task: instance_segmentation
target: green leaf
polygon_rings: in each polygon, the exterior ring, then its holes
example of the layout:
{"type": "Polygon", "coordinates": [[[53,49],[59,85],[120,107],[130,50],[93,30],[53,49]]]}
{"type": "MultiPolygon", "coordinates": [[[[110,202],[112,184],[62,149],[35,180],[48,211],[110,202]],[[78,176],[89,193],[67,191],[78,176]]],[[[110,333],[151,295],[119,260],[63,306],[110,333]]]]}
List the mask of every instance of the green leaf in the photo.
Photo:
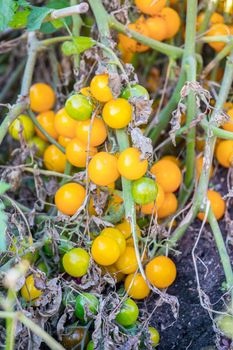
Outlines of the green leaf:
{"type": "Polygon", "coordinates": [[[26,9],[28,10],[18,11],[14,14],[14,15],[12,19],[9,23],[8,25],[12,28],[16,29],[25,27],[27,23],[27,19],[30,13],[30,10],[26,9]]]}
{"type": "Polygon", "coordinates": [[[9,190],[11,186],[7,183],[3,182],[0,182],[0,195],[4,194],[7,190],[9,190]]]}
{"type": "Polygon", "coordinates": [[[71,6],[70,5],[68,0],[49,0],[46,6],[49,8],[56,9],[61,9],[67,7],[71,6]]]}
{"type": "Polygon", "coordinates": [[[78,53],[81,53],[90,48],[94,46],[95,45],[95,41],[92,38],[88,37],[81,36],[73,39],[74,42],[78,51],[78,53]]]}
{"type": "Polygon", "coordinates": [[[31,5],[28,1],[24,0],[18,0],[17,2],[18,6],[25,7],[23,8],[31,7],[31,5]]]}
{"type": "Polygon", "coordinates": [[[4,31],[8,26],[8,24],[11,20],[14,14],[15,5],[15,1],[13,0],[0,0],[0,31],[4,31]]]}
{"type": "Polygon", "coordinates": [[[28,17],[27,29],[30,31],[37,30],[39,30],[41,26],[43,21],[48,14],[52,12],[52,9],[45,7],[35,7],[33,6],[30,14],[28,17]]]}

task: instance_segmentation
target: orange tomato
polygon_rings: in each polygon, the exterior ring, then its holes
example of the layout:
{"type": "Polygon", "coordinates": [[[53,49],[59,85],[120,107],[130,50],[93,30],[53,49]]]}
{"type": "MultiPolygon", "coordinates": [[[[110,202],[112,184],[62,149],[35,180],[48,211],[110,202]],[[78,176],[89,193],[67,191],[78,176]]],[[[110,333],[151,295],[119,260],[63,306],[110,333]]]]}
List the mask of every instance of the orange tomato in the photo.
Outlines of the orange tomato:
{"type": "MultiPolygon", "coordinates": [[[[211,16],[210,21],[211,22],[209,22],[211,26],[215,24],[222,23],[224,23],[224,17],[220,14],[216,12],[214,12],[211,16]]],[[[198,15],[197,20],[197,25],[198,29],[199,29],[204,19],[205,14],[206,13],[202,12],[198,15]]]]}
{"type": "MultiPolygon", "coordinates": [[[[220,23],[219,23],[211,26],[206,35],[211,37],[212,36],[225,36],[230,35],[230,31],[228,26],[224,24],[220,23]]],[[[217,52],[221,51],[224,48],[225,44],[225,43],[220,41],[218,42],[209,42],[208,45],[210,46],[217,52]]]]}
{"type": "Polygon", "coordinates": [[[102,119],[95,117],[91,123],[91,119],[84,121],[82,121],[78,122],[75,131],[76,137],[84,143],[87,144],[90,140],[90,146],[94,146],[95,147],[100,145],[106,140],[107,136],[107,130],[105,125],[102,119]]]}
{"type": "MultiPolygon", "coordinates": [[[[138,42],[130,37],[120,33],[118,36],[119,40],[119,43],[123,49],[127,52],[135,53],[136,52],[143,52],[148,51],[149,47],[138,42]]],[[[149,33],[148,28],[143,18],[140,18],[139,20],[134,23],[129,24],[128,27],[129,29],[137,32],[145,36],[149,36],[149,33]]]]}
{"type": "Polygon", "coordinates": [[[122,98],[116,98],[118,99],[113,99],[106,103],[103,109],[103,118],[106,124],[110,127],[116,129],[120,129],[126,127],[130,122],[132,118],[133,110],[131,105],[126,99],[122,98]]]}
{"type": "Polygon", "coordinates": [[[58,210],[64,214],[69,216],[74,215],[81,206],[83,203],[86,195],[85,188],[79,184],[75,183],[69,183],[60,187],[57,191],[55,195],[55,203],[58,210]]]}
{"type": "Polygon", "coordinates": [[[181,23],[180,17],[178,13],[173,9],[169,7],[165,7],[161,10],[160,15],[165,21],[166,25],[166,39],[169,39],[175,36],[179,30],[181,23]]]}
{"type": "Polygon", "coordinates": [[[110,88],[108,84],[109,84],[109,78],[108,74],[100,74],[102,75],[97,75],[91,80],[90,89],[92,96],[97,100],[101,102],[107,102],[112,99],[113,99],[113,96],[110,88]]]}
{"type": "Polygon", "coordinates": [[[100,152],[95,155],[94,156],[89,163],[88,168],[89,178],[90,176],[91,181],[97,185],[102,186],[106,186],[116,181],[120,175],[117,168],[117,158],[113,155],[112,155],[107,152],[100,152]]]}
{"type": "MultiPolygon", "coordinates": [[[[131,226],[129,222],[125,219],[123,222],[117,225],[116,226],[117,229],[121,231],[124,236],[126,240],[126,245],[129,246],[134,246],[134,242],[133,240],[131,226]]],[[[136,233],[138,237],[141,237],[141,231],[138,225],[136,223],[136,233]]]]}
{"type": "Polygon", "coordinates": [[[95,155],[97,153],[97,149],[91,146],[90,146],[88,150],[88,146],[77,138],[73,138],[68,144],[66,148],[66,156],[70,163],[73,165],[77,167],[84,168],[86,167],[87,160],[87,156],[91,157],[95,155]]]}
{"type": "Polygon", "coordinates": [[[139,299],[138,300],[146,298],[149,295],[150,291],[150,290],[146,282],[140,273],[135,274],[131,274],[126,277],[124,285],[126,291],[129,296],[135,299],[139,299]]]}
{"type": "Polygon", "coordinates": [[[156,40],[161,41],[167,38],[168,33],[167,28],[167,24],[164,18],[159,16],[154,16],[156,17],[150,17],[145,21],[148,31],[148,36],[153,39],[156,40]]]}
{"type": "Polygon", "coordinates": [[[158,256],[153,259],[146,265],[146,270],[145,268],[146,275],[151,284],[158,288],[166,288],[170,286],[175,280],[176,276],[176,267],[174,263],[169,257],[163,256],[158,256]]]}
{"type": "Polygon", "coordinates": [[[106,228],[101,231],[100,236],[110,237],[116,241],[118,245],[120,250],[120,254],[123,254],[125,250],[126,246],[126,241],[124,236],[121,231],[116,228],[106,228]]]}
{"type": "Polygon", "coordinates": [[[151,173],[156,176],[156,182],[158,182],[162,187],[165,192],[175,192],[179,187],[182,181],[182,174],[179,168],[173,161],[165,159],[162,159],[157,162],[153,165],[151,169],[151,173]]]}
{"type": "Polygon", "coordinates": [[[223,166],[227,168],[231,167],[231,165],[233,161],[233,140],[221,140],[216,147],[216,157],[219,163],[223,166]]]}
{"type": "Polygon", "coordinates": [[[166,4],[166,0],[135,0],[135,3],[137,7],[140,11],[144,13],[152,16],[157,14],[158,13],[164,8],[166,4]]]}
{"type": "MultiPolygon", "coordinates": [[[[225,202],[219,193],[213,190],[208,190],[207,195],[208,200],[209,198],[211,208],[216,218],[216,220],[220,220],[223,216],[225,212],[225,202]]],[[[202,221],[204,220],[205,213],[201,212],[198,214],[198,218],[202,221]]]]}
{"type": "Polygon", "coordinates": [[[49,110],[54,107],[55,101],[55,94],[53,90],[48,84],[42,83],[37,83],[33,85],[32,85],[30,89],[29,95],[30,101],[30,107],[32,111],[41,113],[49,110]]]}
{"type": "Polygon", "coordinates": [[[157,212],[158,218],[162,219],[175,213],[178,207],[178,202],[176,196],[172,193],[165,193],[165,196],[164,201],[162,205],[158,210],[157,212]]]}
{"type": "MultiPolygon", "coordinates": [[[[41,113],[37,116],[37,120],[39,123],[43,128],[52,138],[56,139],[58,138],[58,134],[56,130],[54,125],[55,117],[55,113],[52,111],[47,111],[42,113],[41,113]]],[[[43,134],[38,128],[35,128],[37,135],[41,138],[46,141],[48,141],[46,137],[43,134]]]]}
{"type": "Polygon", "coordinates": [[[230,117],[228,121],[222,125],[223,129],[229,131],[233,132],[233,108],[229,108],[231,109],[228,109],[227,113],[229,116],[230,117]]]}
{"type": "Polygon", "coordinates": [[[98,236],[93,242],[91,250],[92,256],[95,262],[101,265],[106,266],[114,264],[116,262],[120,255],[120,249],[118,244],[117,241],[112,238],[105,236],[98,236]]]}
{"type": "Polygon", "coordinates": [[[69,143],[69,142],[73,139],[62,136],[59,136],[58,139],[58,143],[65,148],[66,148],[69,143]]]}
{"type": "Polygon", "coordinates": [[[64,107],[56,113],[54,120],[54,126],[57,133],[60,136],[66,137],[71,139],[75,137],[75,130],[77,123],[74,119],[69,116],[64,107]]]}
{"type": "Polygon", "coordinates": [[[55,172],[63,173],[65,169],[66,165],[66,156],[54,145],[50,145],[45,150],[43,158],[45,166],[48,170],[57,171],[55,172]]]}
{"type": "Polygon", "coordinates": [[[126,248],[124,252],[119,258],[116,262],[116,264],[115,264],[118,270],[119,271],[125,274],[129,274],[133,273],[137,270],[138,266],[137,262],[136,255],[134,247],[128,246],[126,246],[126,248]]]}
{"type": "Polygon", "coordinates": [[[127,179],[130,180],[135,180],[140,178],[146,173],[148,166],[148,161],[145,159],[141,159],[141,155],[138,149],[131,147],[126,149],[120,154],[120,155],[118,159],[117,165],[119,173],[127,179]]]}
{"type": "Polygon", "coordinates": [[[161,160],[165,160],[163,159],[169,160],[173,162],[180,168],[181,166],[181,161],[179,159],[172,155],[166,155],[162,157],[161,160]]]}

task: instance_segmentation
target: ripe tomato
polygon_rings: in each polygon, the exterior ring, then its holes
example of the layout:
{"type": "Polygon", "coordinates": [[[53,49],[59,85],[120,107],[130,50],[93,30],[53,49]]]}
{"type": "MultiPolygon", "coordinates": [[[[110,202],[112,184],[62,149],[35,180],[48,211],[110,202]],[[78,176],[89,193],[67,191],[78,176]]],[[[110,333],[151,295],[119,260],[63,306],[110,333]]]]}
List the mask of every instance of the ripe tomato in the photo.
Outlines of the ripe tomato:
{"type": "MultiPolygon", "coordinates": [[[[225,202],[219,193],[213,190],[208,190],[207,193],[207,198],[209,199],[211,208],[216,218],[216,220],[220,220],[223,216],[225,212],[225,202]]],[[[204,219],[205,213],[200,212],[198,215],[198,218],[203,221],[204,219]]]]}
{"type": "MultiPolygon", "coordinates": [[[[200,177],[203,166],[203,163],[204,159],[202,155],[201,157],[197,157],[196,160],[196,174],[198,180],[199,178],[200,177]]],[[[209,178],[211,178],[213,175],[214,170],[212,164],[211,165],[210,170],[210,174],[209,178]]]]}
{"type": "Polygon", "coordinates": [[[117,270],[117,268],[114,263],[113,265],[106,266],[102,266],[103,275],[105,275],[107,273],[115,279],[117,283],[121,282],[124,279],[125,275],[117,270]]]}
{"type": "MultiPolygon", "coordinates": [[[[125,219],[123,222],[117,225],[116,226],[117,229],[121,231],[124,236],[126,240],[126,245],[129,246],[134,246],[132,235],[132,232],[130,223],[125,219]]],[[[140,229],[138,225],[136,225],[136,233],[138,237],[141,237],[141,233],[140,229]]]]}
{"type": "MultiPolygon", "coordinates": [[[[63,335],[62,333],[62,344],[66,350],[72,350],[74,349],[79,350],[81,349],[80,344],[83,340],[83,338],[85,334],[85,328],[79,327],[78,327],[75,325],[71,325],[67,330],[67,326],[63,335]]],[[[86,336],[84,343],[87,344],[88,340],[88,337],[86,336]]]]}
{"type": "Polygon", "coordinates": [[[86,322],[86,321],[90,320],[90,316],[86,316],[88,315],[86,313],[88,309],[88,314],[92,313],[90,314],[96,315],[98,311],[99,305],[99,301],[95,295],[90,293],[82,293],[77,296],[75,306],[75,314],[77,318],[81,320],[86,322]]]}
{"type": "Polygon", "coordinates": [[[147,204],[141,206],[141,210],[143,214],[149,215],[153,213],[154,212],[155,214],[157,209],[158,210],[164,203],[165,198],[165,194],[163,189],[161,185],[159,184],[157,184],[158,192],[156,198],[156,200],[147,204]]]}
{"type": "Polygon", "coordinates": [[[79,121],[82,120],[86,120],[90,118],[92,114],[93,110],[93,105],[89,98],[81,94],[75,94],[68,98],[68,99],[65,104],[65,109],[69,116],[74,119],[79,121]]]}
{"type": "Polygon", "coordinates": [[[36,152],[36,155],[39,157],[43,156],[43,155],[45,151],[48,146],[48,143],[42,139],[37,136],[35,136],[31,139],[30,139],[28,143],[30,148],[35,148],[36,152]]]}
{"type": "Polygon", "coordinates": [[[158,218],[160,218],[161,219],[169,216],[176,212],[176,211],[178,207],[178,202],[176,196],[175,197],[174,193],[165,193],[164,201],[162,205],[158,210],[157,212],[158,218]]]}
{"type": "Polygon", "coordinates": [[[62,136],[59,136],[58,139],[58,143],[65,148],[66,148],[69,143],[69,142],[73,139],[62,136]]]}
{"type": "Polygon", "coordinates": [[[161,160],[169,160],[173,162],[180,168],[181,166],[181,161],[179,159],[172,155],[166,155],[162,157],[161,160]]]}
{"type": "Polygon", "coordinates": [[[153,347],[155,347],[159,344],[160,338],[159,332],[153,327],[148,327],[148,329],[150,333],[150,339],[153,347]]]}
{"type": "Polygon", "coordinates": [[[127,179],[130,180],[136,180],[140,178],[146,173],[148,166],[148,161],[145,159],[141,159],[141,155],[138,149],[131,147],[126,149],[125,149],[120,155],[117,162],[117,165],[119,173],[127,179]]]}
{"type": "Polygon", "coordinates": [[[128,246],[126,246],[126,248],[124,252],[119,258],[115,264],[119,272],[121,272],[125,274],[129,274],[133,273],[137,270],[138,266],[137,262],[136,255],[134,247],[128,246]]]}
{"type": "Polygon", "coordinates": [[[109,78],[108,74],[102,74],[100,75],[96,75],[92,80],[90,84],[90,89],[91,93],[95,99],[101,102],[107,102],[112,99],[113,99],[113,96],[110,88],[108,84],[109,84],[109,78]]]}
{"type": "Polygon", "coordinates": [[[100,145],[106,140],[107,136],[107,130],[105,125],[102,119],[95,117],[91,123],[91,119],[84,121],[79,121],[77,125],[75,131],[76,137],[84,143],[87,144],[90,142],[90,146],[94,146],[95,147],[100,145]]]}
{"type": "Polygon", "coordinates": [[[150,291],[150,290],[146,282],[140,273],[138,273],[135,275],[134,273],[127,276],[124,283],[125,289],[128,295],[133,298],[138,300],[146,298],[149,295],[150,291]]]}
{"type": "Polygon", "coordinates": [[[89,85],[88,87],[83,87],[80,91],[81,94],[87,97],[91,97],[91,93],[89,85]]]}
{"type": "Polygon", "coordinates": [[[166,0],[135,0],[135,3],[139,10],[144,13],[150,15],[155,15],[161,11],[165,6],[166,4],[166,0]]]}
{"type": "Polygon", "coordinates": [[[85,188],[79,184],[75,183],[69,183],[60,187],[57,191],[55,195],[55,203],[59,211],[66,215],[74,215],[79,208],[80,208],[84,201],[86,193],[85,192],[85,188]]]}
{"type": "Polygon", "coordinates": [[[120,254],[123,254],[126,248],[126,241],[124,236],[121,232],[121,231],[116,228],[106,228],[101,231],[100,236],[103,236],[108,237],[114,239],[117,243],[119,247],[120,251],[120,254]]]}
{"type": "Polygon", "coordinates": [[[157,185],[153,179],[145,177],[143,177],[133,182],[132,187],[132,195],[135,202],[135,203],[143,205],[143,204],[147,204],[155,200],[156,196],[157,196],[158,190],[157,185]]]}
{"type": "Polygon", "coordinates": [[[181,23],[180,17],[178,13],[173,9],[169,7],[165,7],[161,10],[160,15],[165,21],[166,25],[166,39],[169,39],[175,36],[179,30],[181,23]]]}
{"type": "Polygon", "coordinates": [[[88,168],[88,170],[89,176],[92,182],[99,186],[106,186],[114,182],[118,179],[120,175],[117,168],[117,158],[114,156],[106,152],[99,152],[93,157],[89,163],[88,168]]]}
{"type": "Polygon", "coordinates": [[[132,299],[128,298],[123,302],[120,310],[116,317],[116,320],[120,325],[125,326],[130,326],[135,323],[137,319],[139,314],[139,310],[137,305],[132,299]]]}
{"type": "MultiPolygon", "coordinates": [[[[206,35],[209,36],[226,36],[230,35],[230,30],[228,26],[224,24],[220,23],[218,23],[211,26],[206,35]]],[[[208,43],[209,45],[210,46],[217,52],[221,51],[225,46],[225,43],[220,41],[218,42],[212,42],[208,43]]]]}
{"type": "Polygon", "coordinates": [[[163,256],[158,256],[154,258],[146,265],[146,266],[145,272],[147,277],[151,284],[158,288],[166,288],[170,286],[174,281],[176,277],[176,267],[174,263],[169,257],[163,256]]]}
{"type": "Polygon", "coordinates": [[[54,121],[54,126],[57,133],[60,136],[66,137],[71,139],[75,137],[75,130],[77,123],[74,119],[69,116],[64,107],[56,113],[54,121]]]}
{"type": "Polygon", "coordinates": [[[227,122],[222,125],[223,129],[228,131],[233,132],[233,108],[229,108],[231,109],[228,109],[227,114],[228,114],[230,118],[227,122]]]}
{"type": "MultiPolygon", "coordinates": [[[[138,42],[130,37],[120,33],[118,36],[119,40],[119,43],[123,49],[127,52],[135,53],[136,52],[143,52],[148,51],[149,47],[138,42]]],[[[142,17],[134,23],[130,23],[128,26],[129,29],[137,32],[145,36],[149,36],[149,32],[147,26],[146,26],[144,18],[142,17]]]]}
{"type": "Polygon", "coordinates": [[[154,16],[156,17],[150,17],[147,19],[145,23],[148,29],[148,36],[153,39],[156,40],[161,41],[167,38],[168,33],[167,28],[167,23],[164,18],[159,16],[154,16]]]}
{"type": "Polygon", "coordinates": [[[39,113],[48,111],[48,110],[52,109],[55,103],[55,95],[54,91],[48,84],[42,83],[37,83],[31,86],[29,95],[30,99],[30,107],[32,111],[39,112],[39,113]]]}
{"type": "MultiPolygon", "coordinates": [[[[37,116],[37,120],[39,123],[43,128],[52,138],[57,139],[58,137],[57,131],[56,130],[54,126],[55,114],[53,111],[48,111],[41,113],[37,116]]],[[[35,128],[37,135],[41,138],[46,141],[48,141],[46,137],[43,134],[38,128],[35,128]]]]}
{"type": "Polygon", "coordinates": [[[44,153],[44,157],[43,158],[45,166],[48,170],[57,171],[55,172],[63,173],[65,169],[66,163],[66,157],[55,145],[51,145],[47,147],[44,153]]]}
{"type": "MultiPolygon", "coordinates": [[[[215,24],[222,23],[224,23],[224,17],[220,14],[216,12],[214,12],[211,16],[209,22],[211,26],[215,24]]],[[[198,15],[197,20],[197,28],[199,29],[204,19],[205,14],[206,13],[202,12],[198,15]]]]}
{"type": "Polygon", "coordinates": [[[21,289],[21,294],[23,298],[27,301],[31,301],[36,299],[40,296],[42,295],[42,291],[36,288],[34,284],[34,278],[32,274],[26,278],[25,283],[21,289]]]}
{"type": "Polygon", "coordinates": [[[129,87],[126,87],[122,92],[121,97],[127,100],[129,100],[131,98],[138,97],[142,97],[147,100],[149,100],[149,94],[147,90],[141,85],[137,84],[133,85],[131,85],[129,89],[129,87]]]}
{"type": "Polygon", "coordinates": [[[116,129],[118,129],[126,127],[130,122],[132,118],[132,114],[133,112],[132,107],[128,101],[122,98],[117,98],[119,99],[113,99],[106,103],[103,109],[103,118],[106,124],[110,127],[116,129]]]}
{"type": "Polygon", "coordinates": [[[96,263],[100,264],[101,265],[106,266],[114,264],[116,262],[120,255],[120,248],[116,240],[112,238],[105,236],[101,235],[96,238],[93,242],[91,250],[92,256],[96,263]]]}
{"type": "Polygon", "coordinates": [[[25,140],[27,140],[31,139],[34,134],[35,131],[33,122],[32,121],[29,116],[22,114],[18,116],[18,118],[13,121],[9,128],[9,133],[13,139],[18,140],[20,140],[20,136],[19,134],[22,129],[22,135],[25,140]]]}
{"type": "Polygon", "coordinates": [[[156,176],[156,182],[158,182],[162,187],[165,192],[175,192],[179,187],[182,181],[182,174],[178,166],[171,161],[166,159],[162,159],[157,162],[153,165],[151,169],[151,173],[156,176]]]}
{"type": "Polygon", "coordinates": [[[227,168],[228,168],[231,166],[233,159],[233,140],[223,140],[219,142],[216,148],[216,157],[219,163],[223,166],[227,168]]]}
{"type": "Polygon", "coordinates": [[[66,156],[70,163],[76,167],[85,168],[87,163],[87,158],[89,154],[89,158],[90,157],[94,156],[97,152],[96,148],[90,146],[88,150],[88,146],[81,141],[77,138],[73,138],[68,144],[66,148],[66,156]]]}
{"type": "Polygon", "coordinates": [[[74,248],[63,255],[62,261],[64,269],[70,276],[75,277],[80,277],[84,276],[87,272],[89,265],[90,258],[89,255],[84,249],[80,248],[74,248]]]}

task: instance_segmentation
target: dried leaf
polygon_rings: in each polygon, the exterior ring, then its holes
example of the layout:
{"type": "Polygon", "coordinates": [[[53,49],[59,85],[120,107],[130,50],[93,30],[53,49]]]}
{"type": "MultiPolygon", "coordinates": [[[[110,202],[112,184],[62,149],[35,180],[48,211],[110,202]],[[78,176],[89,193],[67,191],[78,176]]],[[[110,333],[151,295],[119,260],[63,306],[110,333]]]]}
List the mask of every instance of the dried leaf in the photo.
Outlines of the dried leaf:
{"type": "Polygon", "coordinates": [[[141,158],[143,159],[147,159],[152,160],[153,156],[153,148],[152,141],[151,139],[144,136],[141,129],[139,128],[133,128],[131,131],[131,137],[134,148],[135,147],[139,149],[141,153],[141,158]]]}

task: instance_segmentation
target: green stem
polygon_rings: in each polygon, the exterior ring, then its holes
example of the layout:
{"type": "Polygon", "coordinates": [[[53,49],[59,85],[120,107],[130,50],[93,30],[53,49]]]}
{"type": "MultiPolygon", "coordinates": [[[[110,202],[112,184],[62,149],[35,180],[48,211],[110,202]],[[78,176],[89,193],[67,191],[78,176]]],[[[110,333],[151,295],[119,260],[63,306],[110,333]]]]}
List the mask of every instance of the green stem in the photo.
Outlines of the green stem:
{"type": "Polygon", "coordinates": [[[214,136],[218,137],[219,138],[229,140],[233,140],[233,132],[227,131],[223,129],[217,127],[208,122],[205,118],[201,123],[202,128],[207,132],[210,130],[213,132],[214,136]]]}
{"type": "MultiPolygon", "coordinates": [[[[78,37],[80,35],[80,31],[82,26],[82,22],[81,18],[79,14],[74,14],[73,16],[72,14],[72,18],[73,24],[72,33],[74,37],[78,37]]],[[[80,59],[79,54],[75,54],[73,57],[74,61],[74,66],[75,70],[77,70],[79,69],[80,59]]],[[[74,6],[77,5],[77,0],[70,0],[70,6],[74,6]]]]}
{"type": "MultiPolygon", "coordinates": [[[[11,318],[12,317],[7,317],[6,320],[6,345],[5,349],[8,350],[14,350],[15,338],[15,334],[16,320],[11,318]]],[[[15,300],[15,292],[10,289],[8,291],[6,304],[7,306],[7,311],[11,312],[13,311],[13,307],[15,300]]]]}

